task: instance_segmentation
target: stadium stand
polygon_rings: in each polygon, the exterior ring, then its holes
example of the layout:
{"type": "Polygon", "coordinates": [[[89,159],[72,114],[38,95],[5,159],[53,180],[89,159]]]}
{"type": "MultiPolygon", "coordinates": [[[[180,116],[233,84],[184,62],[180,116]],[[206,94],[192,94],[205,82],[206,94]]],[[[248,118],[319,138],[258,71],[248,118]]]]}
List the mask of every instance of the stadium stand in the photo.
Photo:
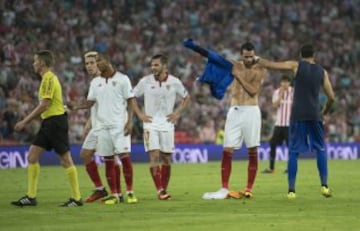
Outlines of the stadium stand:
{"type": "MultiPolygon", "coordinates": [[[[200,44],[218,51],[229,59],[239,58],[239,46],[248,39],[254,43],[258,54],[276,60],[297,59],[299,46],[305,42],[312,41],[318,49],[317,59],[329,72],[337,97],[337,102],[332,115],[325,118],[328,140],[341,142],[360,141],[360,64],[360,1],[345,0],[291,1],[262,0],[258,1],[228,0],[157,0],[151,1],[129,0],[67,0],[61,1],[31,0],[2,0],[0,7],[0,145],[22,144],[30,142],[39,126],[39,121],[35,121],[28,126],[24,132],[14,133],[13,124],[37,104],[37,87],[39,82],[32,70],[32,53],[40,49],[52,49],[56,54],[57,58],[55,70],[64,85],[64,96],[66,100],[83,100],[86,93],[89,80],[83,68],[81,56],[83,52],[92,49],[109,53],[117,69],[129,75],[134,85],[144,75],[149,73],[149,61],[151,56],[159,52],[165,53],[169,57],[171,73],[181,77],[192,96],[192,102],[185,116],[177,122],[177,142],[201,142],[198,133],[205,122],[213,119],[215,128],[219,129],[225,117],[229,97],[219,101],[211,97],[207,87],[199,84],[195,79],[202,71],[206,60],[181,46],[182,40],[190,37],[196,39],[200,44]]],[[[263,119],[262,140],[268,140],[273,125],[274,115],[270,102],[272,93],[281,74],[270,71],[260,98],[263,119]]],[[[72,143],[81,143],[82,131],[88,111],[70,112],[70,138],[72,143]]],[[[134,121],[135,125],[134,142],[141,142],[141,127],[139,121],[134,121]]]]}

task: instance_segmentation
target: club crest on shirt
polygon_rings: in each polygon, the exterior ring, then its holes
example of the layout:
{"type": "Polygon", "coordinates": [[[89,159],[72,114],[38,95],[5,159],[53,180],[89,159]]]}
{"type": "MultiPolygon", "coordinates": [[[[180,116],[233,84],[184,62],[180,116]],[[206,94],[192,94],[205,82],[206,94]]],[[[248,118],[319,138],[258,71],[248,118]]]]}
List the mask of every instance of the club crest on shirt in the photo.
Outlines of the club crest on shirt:
{"type": "Polygon", "coordinates": [[[166,89],[169,90],[170,90],[171,86],[172,85],[166,85],[166,89]]]}
{"type": "Polygon", "coordinates": [[[114,86],[116,86],[117,82],[115,81],[113,81],[112,84],[114,86]]]}

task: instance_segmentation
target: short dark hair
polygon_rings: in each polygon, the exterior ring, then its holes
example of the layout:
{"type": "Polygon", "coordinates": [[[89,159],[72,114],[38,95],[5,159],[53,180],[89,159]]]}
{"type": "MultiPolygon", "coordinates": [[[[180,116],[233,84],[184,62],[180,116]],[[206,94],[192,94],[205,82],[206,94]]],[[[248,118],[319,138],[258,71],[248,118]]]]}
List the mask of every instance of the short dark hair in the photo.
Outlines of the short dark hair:
{"type": "Polygon", "coordinates": [[[39,59],[43,61],[47,67],[52,67],[54,65],[54,61],[55,62],[53,53],[49,50],[41,50],[37,52],[36,51],[36,55],[37,55],[39,59]]]}
{"type": "Polygon", "coordinates": [[[111,60],[109,55],[104,53],[98,53],[96,57],[104,60],[109,63],[111,63],[111,60]]]}
{"type": "Polygon", "coordinates": [[[282,81],[286,81],[290,82],[291,80],[290,76],[288,75],[282,75],[281,80],[282,81]]]}
{"type": "Polygon", "coordinates": [[[151,61],[155,59],[160,59],[161,63],[163,64],[167,64],[167,57],[165,55],[161,54],[158,54],[154,55],[151,59],[151,61]]]}
{"type": "Polygon", "coordinates": [[[255,49],[254,45],[250,42],[245,42],[247,43],[242,44],[240,50],[242,54],[243,50],[251,51],[255,49]]]}
{"type": "Polygon", "coordinates": [[[306,44],[302,46],[300,52],[302,58],[309,58],[314,56],[315,50],[313,45],[311,44],[306,44]]]}

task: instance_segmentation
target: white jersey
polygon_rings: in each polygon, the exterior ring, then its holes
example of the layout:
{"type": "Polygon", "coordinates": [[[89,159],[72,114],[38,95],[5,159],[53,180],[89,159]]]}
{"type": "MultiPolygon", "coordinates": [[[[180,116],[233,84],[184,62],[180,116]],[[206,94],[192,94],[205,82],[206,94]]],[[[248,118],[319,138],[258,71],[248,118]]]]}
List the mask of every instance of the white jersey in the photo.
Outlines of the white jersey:
{"type": "MultiPolygon", "coordinates": [[[[291,109],[293,101],[293,92],[294,92],[292,87],[289,87],[284,93],[284,97],[280,101],[279,107],[277,109],[275,126],[278,126],[285,127],[289,126],[291,109]]],[[[272,101],[273,103],[279,99],[279,89],[277,89],[273,94],[272,101]]]]}
{"type": "Polygon", "coordinates": [[[160,131],[168,131],[174,129],[174,124],[167,121],[167,115],[173,113],[176,97],[177,94],[184,98],[188,95],[188,93],[181,81],[176,77],[172,75],[168,75],[165,81],[160,82],[155,79],[154,75],[151,74],[146,76],[141,79],[134,89],[135,96],[138,97],[144,95],[145,113],[153,118],[151,123],[144,123],[144,129],[152,129],[160,131]]]}
{"type": "Polygon", "coordinates": [[[96,118],[97,116],[96,128],[106,128],[124,126],[127,121],[128,114],[127,113],[127,99],[134,97],[134,95],[129,77],[117,71],[111,78],[96,77],[91,81],[89,93],[87,99],[91,101],[95,101],[97,105],[96,118]]]}
{"type": "Polygon", "coordinates": [[[96,102],[90,110],[90,116],[91,128],[87,135],[86,136],[81,149],[94,150],[96,149],[97,139],[96,129],[97,119],[96,112],[97,114],[97,104],[96,102]]]}

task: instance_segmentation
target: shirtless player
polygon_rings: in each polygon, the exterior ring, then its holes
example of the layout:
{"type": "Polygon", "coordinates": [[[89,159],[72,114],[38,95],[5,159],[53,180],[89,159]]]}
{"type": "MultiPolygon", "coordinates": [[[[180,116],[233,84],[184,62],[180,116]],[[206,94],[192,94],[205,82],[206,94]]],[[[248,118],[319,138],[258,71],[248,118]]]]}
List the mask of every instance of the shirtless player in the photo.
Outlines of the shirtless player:
{"type": "Polygon", "coordinates": [[[247,42],[241,46],[242,61],[236,62],[232,62],[233,66],[232,73],[235,78],[231,86],[231,106],[228,112],[225,125],[225,130],[221,168],[221,172],[222,188],[215,192],[208,192],[203,195],[203,199],[224,199],[229,197],[238,198],[244,197],[247,198],[252,198],[252,189],[256,176],[258,165],[258,157],[257,148],[260,144],[261,126],[261,116],[260,109],[258,105],[258,96],[266,73],[266,69],[258,65],[255,60],[255,54],[254,47],[251,43],[247,42]],[[249,162],[248,165],[248,176],[247,185],[244,190],[239,192],[235,191],[229,191],[229,180],[231,171],[232,159],[232,154],[235,149],[240,149],[244,140],[247,148],[249,162]]]}

